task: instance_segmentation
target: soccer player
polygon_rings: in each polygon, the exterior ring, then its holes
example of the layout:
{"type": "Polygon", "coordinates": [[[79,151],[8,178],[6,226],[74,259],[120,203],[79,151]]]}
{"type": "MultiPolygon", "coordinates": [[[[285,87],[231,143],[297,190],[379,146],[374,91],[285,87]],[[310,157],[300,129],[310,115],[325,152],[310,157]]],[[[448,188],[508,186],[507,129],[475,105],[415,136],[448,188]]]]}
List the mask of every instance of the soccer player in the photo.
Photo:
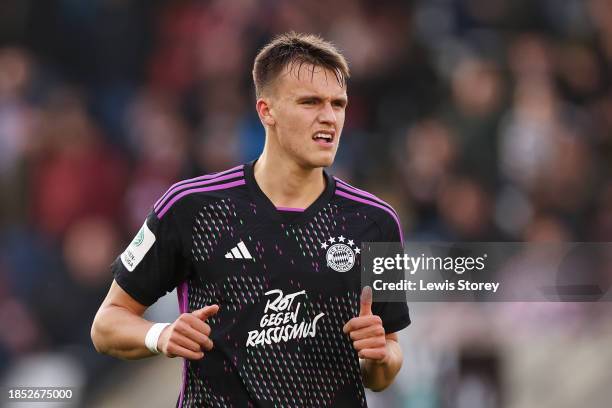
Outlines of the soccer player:
{"type": "Polygon", "coordinates": [[[402,241],[402,233],[396,212],[382,200],[323,171],[332,164],[340,141],[347,103],[346,81],[350,73],[346,61],[333,45],[316,36],[291,33],[278,36],[258,53],[252,70],[257,97],[256,108],[266,132],[265,148],[257,160],[228,170],[176,183],[157,201],[134,240],[112,265],[114,281],[94,320],[91,335],[97,351],[121,358],[138,359],[161,353],[168,357],[184,357],[183,383],[177,403],[178,407],[366,407],[364,385],[377,392],[391,384],[403,361],[396,332],[411,324],[406,303],[372,303],[371,289],[360,287],[360,243],[402,241]],[[141,318],[146,308],[177,287],[181,315],[172,323],[154,323],[141,318]]]}

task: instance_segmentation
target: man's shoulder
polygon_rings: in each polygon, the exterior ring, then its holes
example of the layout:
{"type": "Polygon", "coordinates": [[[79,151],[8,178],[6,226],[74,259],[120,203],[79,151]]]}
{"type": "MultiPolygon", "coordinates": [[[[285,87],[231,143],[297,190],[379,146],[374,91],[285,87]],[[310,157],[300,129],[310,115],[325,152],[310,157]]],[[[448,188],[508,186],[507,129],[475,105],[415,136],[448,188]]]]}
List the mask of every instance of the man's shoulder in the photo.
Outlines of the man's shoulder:
{"type": "Polygon", "coordinates": [[[397,212],[390,204],[373,194],[365,190],[358,188],[335,176],[333,176],[336,186],[335,193],[346,206],[353,208],[358,208],[373,219],[380,224],[386,225],[390,224],[395,225],[401,230],[401,224],[397,212]]]}
{"type": "Polygon", "coordinates": [[[213,201],[225,198],[230,196],[231,192],[237,188],[245,185],[244,168],[244,164],[222,171],[203,175],[194,178],[182,180],[172,185],[154,204],[153,209],[158,218],[162,218],[166,213],[176,206],[178,202],[184,202],[186,198],[195,196],[200,200],[213,201]]]}

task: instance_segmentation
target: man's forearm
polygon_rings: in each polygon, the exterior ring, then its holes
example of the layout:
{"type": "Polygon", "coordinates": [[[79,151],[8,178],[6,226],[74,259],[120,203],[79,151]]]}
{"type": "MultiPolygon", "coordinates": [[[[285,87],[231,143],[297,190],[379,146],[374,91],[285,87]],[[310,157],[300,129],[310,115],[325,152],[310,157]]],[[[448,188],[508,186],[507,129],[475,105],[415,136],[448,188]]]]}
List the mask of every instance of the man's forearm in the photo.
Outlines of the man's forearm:
{"type": "Polygon", "coordinates": [[[91,331],[92,340],[97,351],[105,354],[124,359],[140,359],[154,355],[145,346],[144,341],[147,331],[154,324],[120,306],[109,305],[100,309],[94,320],[91,331]]]}
{"type": "Polygon", "coordinates": [[[365,359],[361,360],[361,370],[364,385],[374,391],[382,391],[390,385],[401,368],[403,357],[401,348],[395,340],[388,339],[386,344],[388,356],[384,362],[377,362],[373,360],[365,359]]]}

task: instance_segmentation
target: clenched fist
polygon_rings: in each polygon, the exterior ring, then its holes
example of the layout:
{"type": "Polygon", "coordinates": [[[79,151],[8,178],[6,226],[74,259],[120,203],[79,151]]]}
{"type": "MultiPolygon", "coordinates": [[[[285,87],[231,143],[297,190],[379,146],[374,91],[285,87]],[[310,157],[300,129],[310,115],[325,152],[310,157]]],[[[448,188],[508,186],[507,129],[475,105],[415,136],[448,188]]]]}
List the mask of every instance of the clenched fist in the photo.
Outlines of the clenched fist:
{"type": "Polygon", "coordinates": [[[208,318],[215,315],[219,309],[219,305],[211,305],[189,313],[184,313],[179,316],[175,322],[165,328],[162,332],[158,340],[158,349],[165,355],[172,358],[177,356],[195,360],[203,358],[205,351],[210,351],[213,347],[213,343],[210,338],[211,328],[206,322],[208,318]]]}
{"type": "Polygon", "coordinates": [[[387,341],[385,335],[385,330],[382,324],[382,319],[378,316],[372,314],[372,289],[366,285],[362,290],[360,302],[360,311],[359,316],[351,319],[344,325],[343,332],[349,335],[360,358],[372,360],[376,363],[383,364],[388,360],[387,341]]]}

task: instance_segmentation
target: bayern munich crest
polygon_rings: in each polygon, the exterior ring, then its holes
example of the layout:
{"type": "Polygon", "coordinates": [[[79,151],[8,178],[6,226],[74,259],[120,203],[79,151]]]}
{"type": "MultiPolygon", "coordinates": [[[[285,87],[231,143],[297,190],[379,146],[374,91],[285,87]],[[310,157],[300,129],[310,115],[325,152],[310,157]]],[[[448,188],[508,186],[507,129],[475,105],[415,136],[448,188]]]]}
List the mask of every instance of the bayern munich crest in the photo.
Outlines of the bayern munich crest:
{"type": "Polygon", "coordinates": [[[338,272],[347,272],[355,265],[356,255],[360,253],[360,248],[355,244],[353,240],[348,240],[342,235],[338,237],[332,237],[321,243],[321,248],[327,250],[326,255],[326,261],[328,266],[332,269],[338,272]]]}

